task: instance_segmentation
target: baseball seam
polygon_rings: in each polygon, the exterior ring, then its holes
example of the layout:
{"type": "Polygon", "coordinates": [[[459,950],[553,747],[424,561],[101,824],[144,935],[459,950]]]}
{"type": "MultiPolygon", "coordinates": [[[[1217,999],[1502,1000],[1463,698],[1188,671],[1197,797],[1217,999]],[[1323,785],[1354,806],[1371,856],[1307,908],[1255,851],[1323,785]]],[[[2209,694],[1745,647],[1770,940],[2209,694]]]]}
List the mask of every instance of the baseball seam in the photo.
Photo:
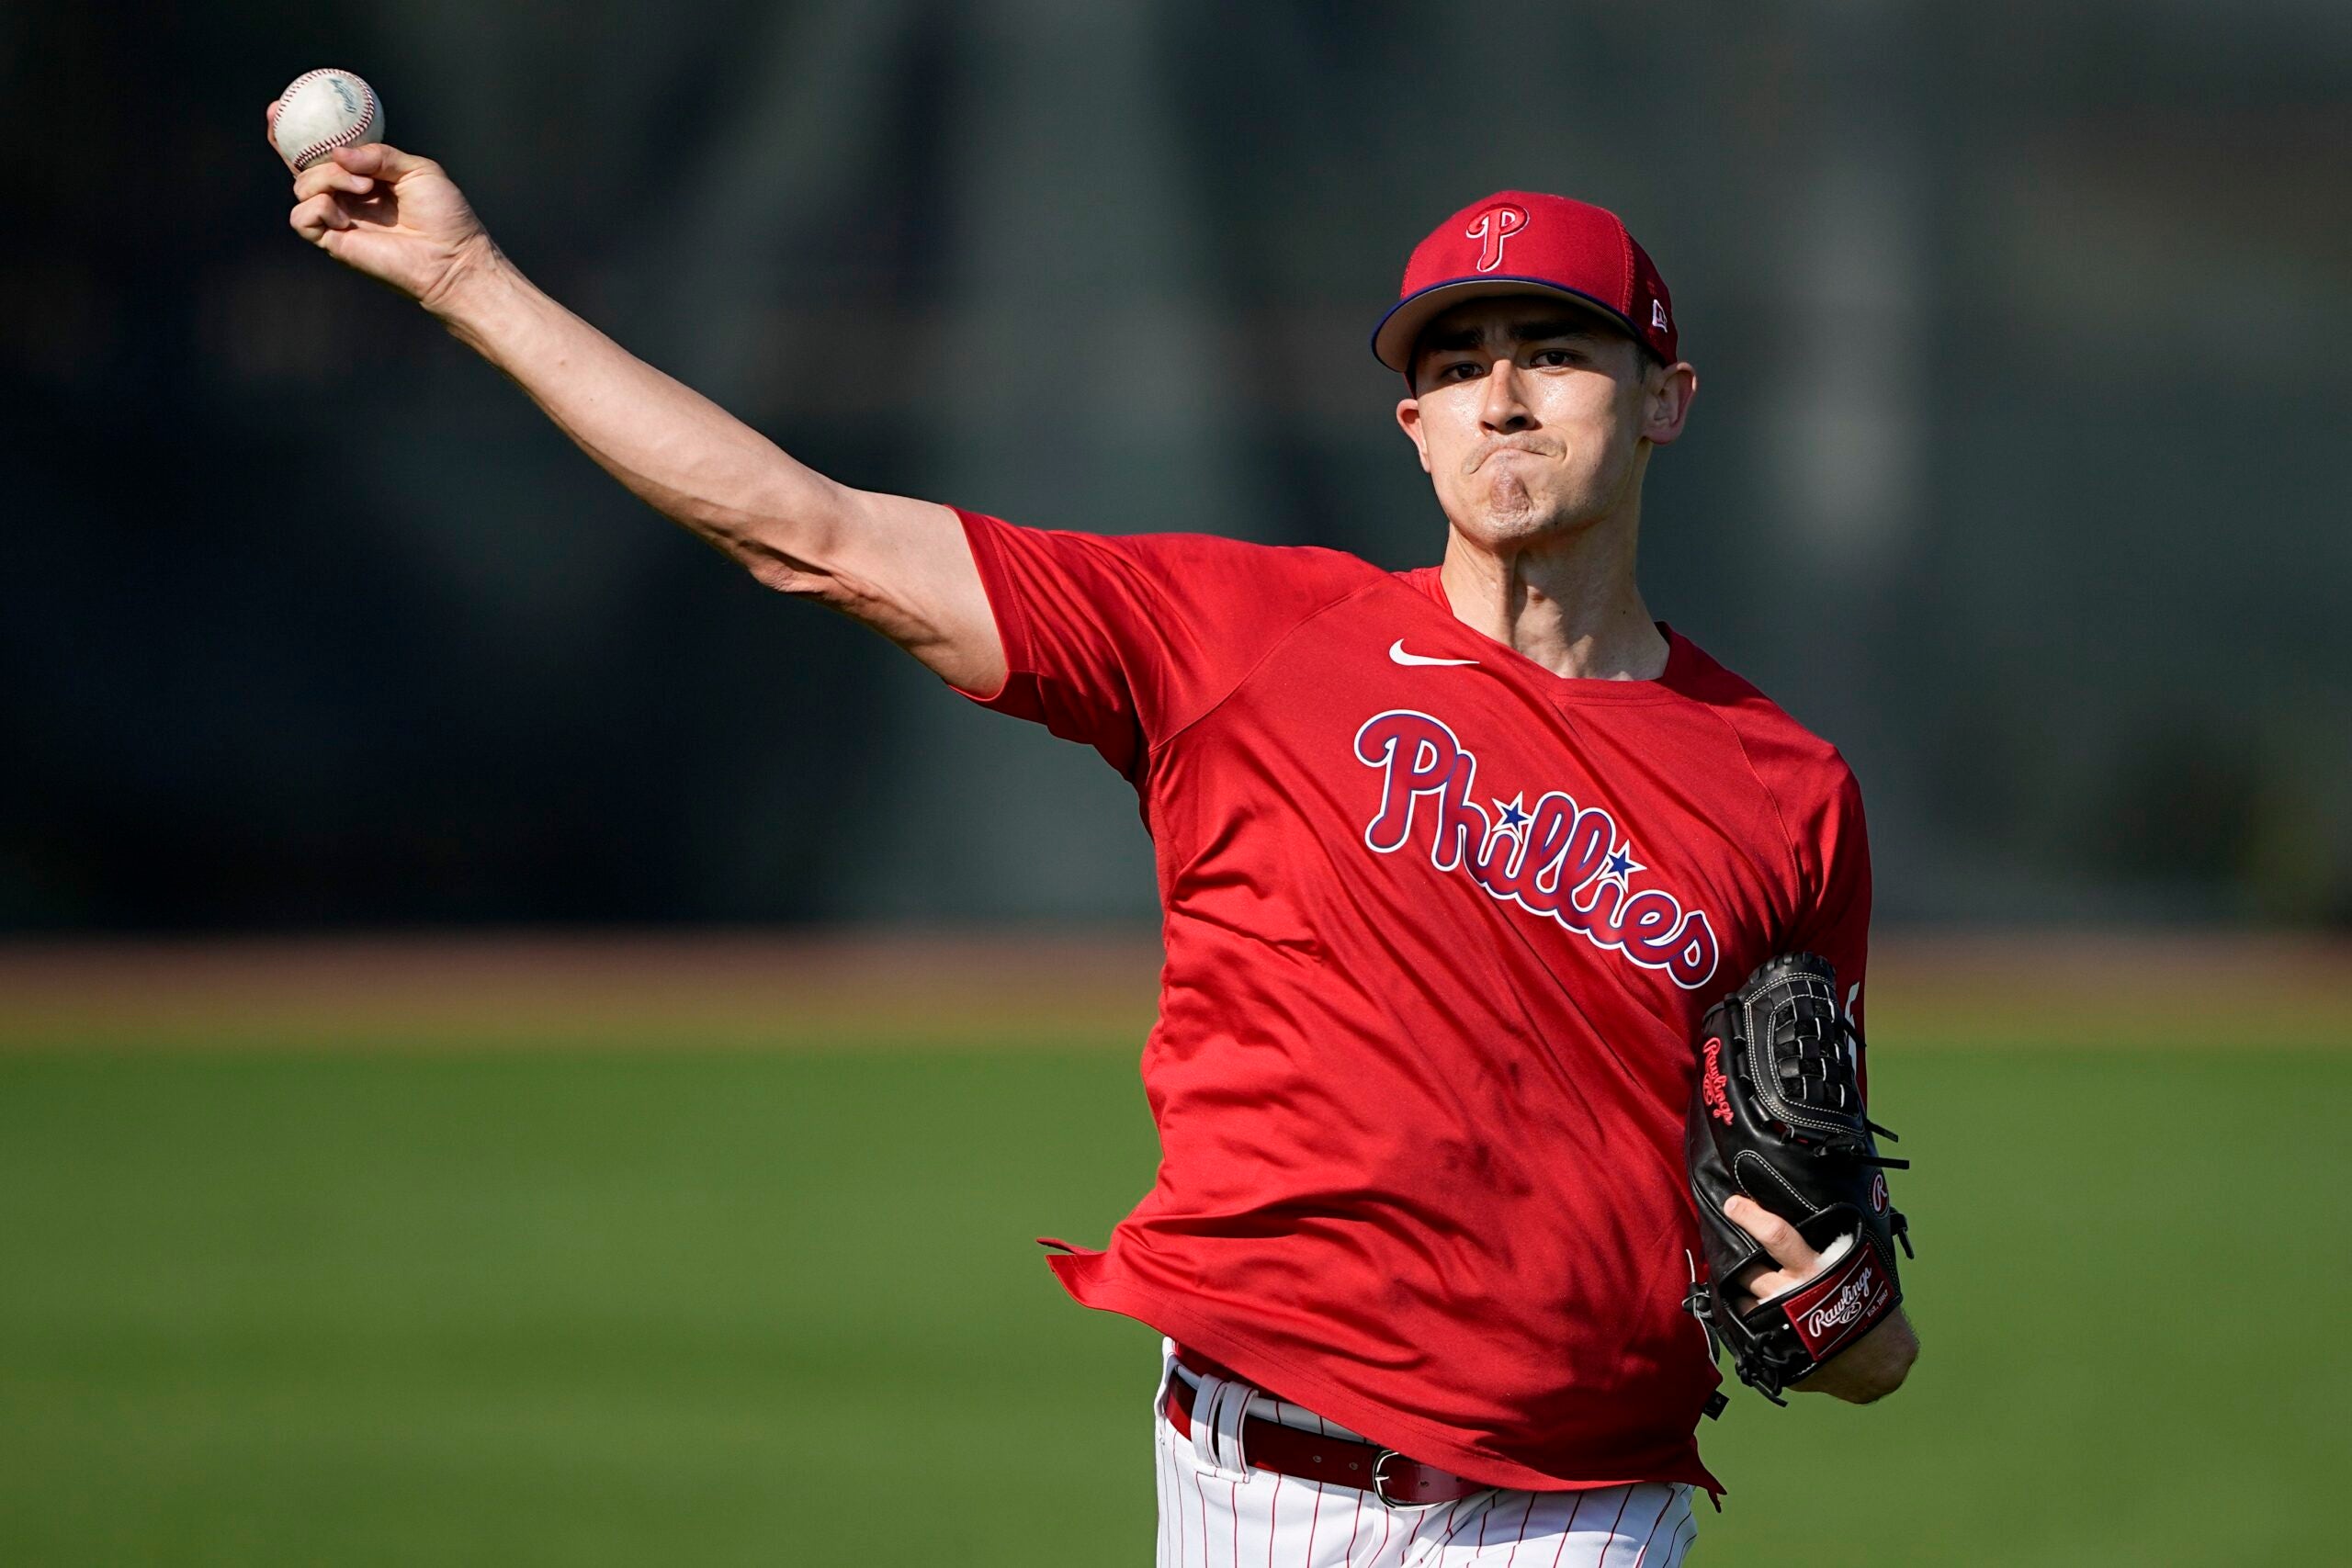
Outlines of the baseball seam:
{"type": "Polygon", "coordinates": [[[300,171],[337,149],[353,143],[376,124],[379,115],[379,104],[371,85],[363,78],[342,68],[319,68],[303,73],[288,85],[278,101],[281,112],[300,89],[319,79],[338,75],[356,85],[364,95],[364,112],[360,118],[334,136],[306,144],[300,151],[285,153],[300,171]]]}

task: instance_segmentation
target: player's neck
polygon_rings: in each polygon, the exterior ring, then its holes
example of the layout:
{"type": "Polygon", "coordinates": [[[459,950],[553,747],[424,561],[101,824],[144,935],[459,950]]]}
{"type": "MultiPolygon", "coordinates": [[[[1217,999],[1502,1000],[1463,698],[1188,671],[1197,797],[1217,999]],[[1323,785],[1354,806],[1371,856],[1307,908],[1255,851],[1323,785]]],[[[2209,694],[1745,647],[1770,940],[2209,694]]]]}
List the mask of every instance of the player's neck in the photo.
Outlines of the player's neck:
{"type": "Polygon", "coordinates": [[[1665,672],[1668,649],[1635,583],[1638,501],[1618,514],[1596,520],[1582,529],[1498,552],[1451,529],[1440,579],[1456,618],[1564,678],[1655,680],[1665,672]]]}

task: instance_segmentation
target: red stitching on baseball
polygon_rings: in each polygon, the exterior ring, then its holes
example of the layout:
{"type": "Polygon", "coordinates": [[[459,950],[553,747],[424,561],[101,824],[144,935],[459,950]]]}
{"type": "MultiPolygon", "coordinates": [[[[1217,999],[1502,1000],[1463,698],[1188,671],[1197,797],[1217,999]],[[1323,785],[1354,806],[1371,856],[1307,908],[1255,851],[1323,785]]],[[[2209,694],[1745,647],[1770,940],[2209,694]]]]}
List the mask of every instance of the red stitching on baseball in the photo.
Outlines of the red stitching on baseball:
{"type": "Polygon", "coordinates": [[[380,112],[379,100],[370,85],[356,73],[343,68],[317,68],[296,77],[282,93],[278,104],[281,113],[298,90],[316,80],[338,75],[358,85],[364,99],[364,113],[357,121],[331,137],[307,144],[300,153],[287,153],[299,172],[337,149],[353,143],[377,123],[380,112]]]}

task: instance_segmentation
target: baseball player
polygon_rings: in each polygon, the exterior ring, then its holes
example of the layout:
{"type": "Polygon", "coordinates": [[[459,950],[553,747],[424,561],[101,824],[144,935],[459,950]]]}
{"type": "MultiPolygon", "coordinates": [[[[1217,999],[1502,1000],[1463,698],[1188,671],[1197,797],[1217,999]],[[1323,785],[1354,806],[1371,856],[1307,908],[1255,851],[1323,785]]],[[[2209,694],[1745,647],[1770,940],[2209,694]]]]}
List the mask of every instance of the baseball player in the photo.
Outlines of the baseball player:
{"type": "MultiPolygon", "coordinates": [[[[1155,845],[1167,959],[1160,1010],[1141,1066],[1164,1153],[1155,1188],[1099,1250],[1053,1242],[1052,1269],[1078,1301],[1151,1324],[1167,1340],[1155,1401],[1161,1564],[1385,1567],[1480,1562],[1671,1568],[1694,1540],[1693,1488],[1718,1491],[1693,1438],[1718,1382],[1705,1336],[1684,1309],[1699,1243],[1682,1149],[1701,1019],[1760,961],[1799,949],[1827,960],[1859,1020],[1871,885],[1859,791],[1840,756],[1646,609],[1634,574],[1645,467],[1684,428],[1696,388],[1660,275],[1612,213],[1551,195],[1503,191],[1446,218],[1414,251],[1373,350],[1407,385],[1396,412],[1448,523],[1440,564],[1395,573],[1334,549],[1263,547],[1205,535],[1120,537],[1039,529],[835,482],[620,347],[537,289],[500,253],[440,165],[389,145],[364,145],[298,175],[292,228],[337,259],[402,290],[514,381],[582,447],[632,491],[782,593],[826,604],[880,630],[967,699],[1092,747],[1136,788],[1155,845]]],[[[1795,1386],[1861,1403],[1902,1382],[1917,1345],[1899,1307],[1795,1386]]],[[[1826,1262],[1798,1229],[1736,1194],[1726,1206],[1771,1266],[1729,1285],[1752,1303],[1805,1284],[1826,1262]]]]}

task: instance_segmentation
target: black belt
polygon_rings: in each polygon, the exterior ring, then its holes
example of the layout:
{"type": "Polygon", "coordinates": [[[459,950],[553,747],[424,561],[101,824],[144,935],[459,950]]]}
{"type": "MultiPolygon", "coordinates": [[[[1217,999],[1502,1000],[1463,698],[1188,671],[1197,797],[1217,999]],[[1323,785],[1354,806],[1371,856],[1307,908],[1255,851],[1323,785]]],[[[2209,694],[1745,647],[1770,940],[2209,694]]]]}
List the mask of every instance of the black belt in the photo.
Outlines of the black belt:
{"type": "MultiPolygon", "coordinates": [[[[1489,1489],[1488,1485],[1409,1458],[1374,1443],[1322,1436],[1252,1416],[1241,1423],[1241,1446],[1248,1465],[1270,1472],[1365,1490],[1390,1506],[1419,1506],[1458,1500],[1489,1489]]],[[[1170,1423],[1181,1436],[1191,1437],[1194,1390],[1179,1376],[1171,1376],[1165,1407],[1170,1423]]]]}

